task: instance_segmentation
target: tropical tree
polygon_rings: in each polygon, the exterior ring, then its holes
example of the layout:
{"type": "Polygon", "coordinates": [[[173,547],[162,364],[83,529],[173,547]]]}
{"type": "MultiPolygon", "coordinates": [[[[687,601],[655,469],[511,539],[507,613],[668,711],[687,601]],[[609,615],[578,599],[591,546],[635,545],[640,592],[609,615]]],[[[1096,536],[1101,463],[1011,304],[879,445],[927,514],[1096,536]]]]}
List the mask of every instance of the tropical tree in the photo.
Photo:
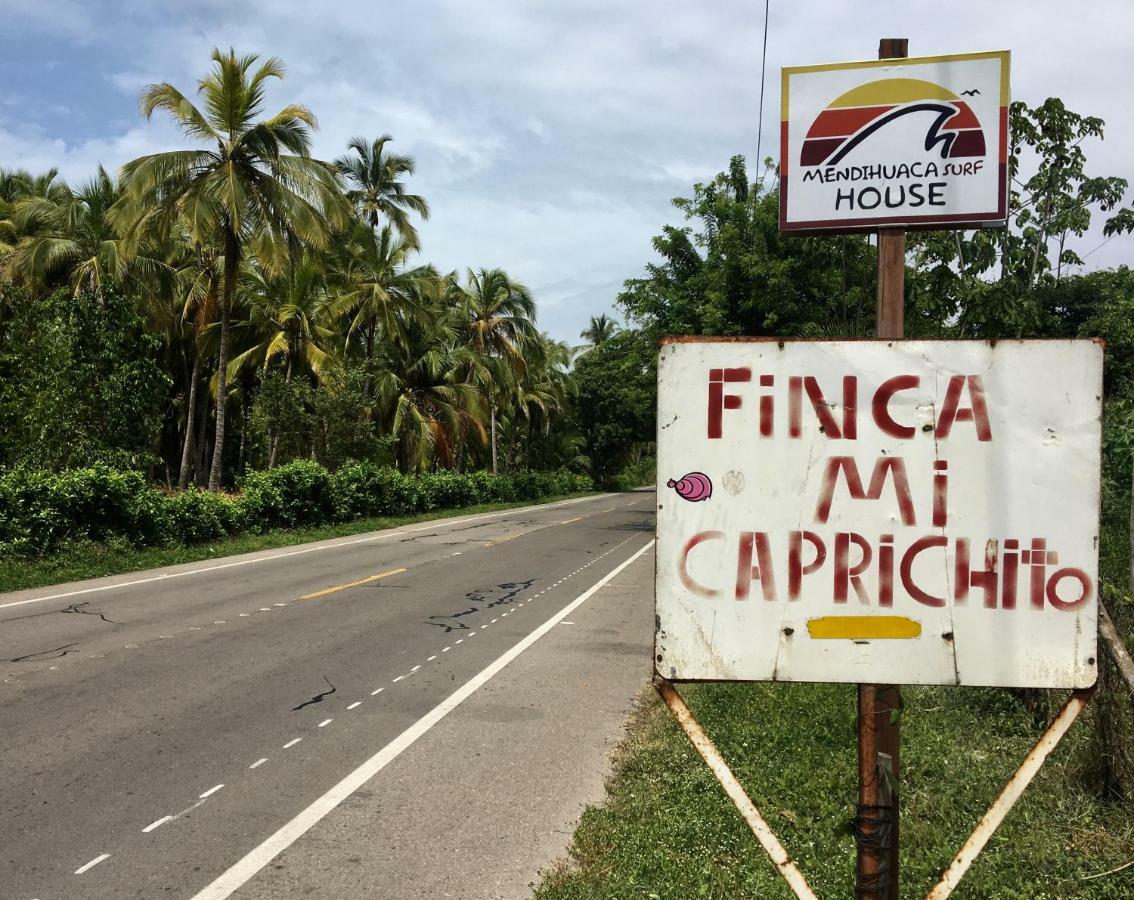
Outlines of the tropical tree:
{"type": "MultiPolygon", "coordinates": [[[[127,265],[122,252],[122,243],[110,220],[110,212],[120,195],[119,184],[99,165],[96,176],[76,189],[51,177],[27,182],[28,192],[14,201],[10,222],[12,234],[17,240],[6,260],[6,268],[13,278],[36,290],[43,290],[60,283],[69,282],[75,294],[83,290],[98,292],[108,280],[121,282],[127,273],[127,265]]],[[[148,256],[134,252],[133,268],[151,270],[155,264],[148,256]]]]}
{"type": "Polygon", "coordinates": [[[335,162],[348,185],[347,195],[360,216],[376,230],[384,217],[415,250],[418,246],[418,234],[408,218],[411,211],[428,220],[430,212],[428,204],[422,196],[408,193],[401,177],[414,174],[415,164],[412,156],[387,153],[386,146],[393,138],[389,135],[383,135],[371,143],[360,137],[351,140],[348,153],[335,162]]]}
{"type": "Polygon", "coordinates": [[[522,375],[526,367],[525,352],[538,336],[535,324],[535,305],[529,289],[521,283],[510,278],[503,269],[468,270],[466,284],[461,288],[460,297],[467,343],[478,359],[477,378],[488,395],[490,414],[491,464],[493,475],[498,471],[496,424],[497,408],[513,387],[517,376],[522,375]]]}
{"type": "Polygon", "coordinates": [[[586,341],[586,347],[598,347],[613,336],[618,330],[618,323],[604,313],[597,316],[592,316],[588,326],[580,333],[580,337],[586,341]]]}
{"type": "Polygon", "coordinates": [[[146,155],[128,163],[122,169],[127,192],[117,211],[126,231],[135,235],[142,222],[179,218],[189,226],[192,241],[218,246],[224,262],[218,313],[220,332],[217,366],[217,396],[213,456],[208,485],[212,491],[220,488],[225,429],[230,316],[241,263],[251,255],[266,272],[281,272],[293,244],[325,248],[334,229],[345,222],[345,206],[333,166],[310,156],[311,131],[317,126],[314,115],[305,106],[289,104],[271,117],[257,121],[263,110],[267,80],[284,77],[282,62],[272,57],[257,66],[258,56],[212,51],[213,70],[197,84],[204,108],[200,109],[169,83],[151,85],[142,93],[142,111],[149,118],[158,109],[168,112],[187,136],[208,146],[146,155]]]}
{"type": "MultiPolygon", "coordinates": [[[[408,259],[415,248],[412,242],[389,226],[376,230],[362,223],[358,223],[341,249],[336,274],[339,292],[336,308],[346,313],[349,319],[348,336],[360,336],[368,369],[374,358],[376,343],[384,336],[388,341],[397,338],[401,333],[403,324],[421,311],[418,299],[428,284],[437,280],[437,272],[430,266],[409,267],[408,259]]],[[[369,380],[363,391],[369,394],[369,380]]]]}
{"type": "Polygon", "coordinates": [[[458,448],[472,435],[484,440],[483,413],[483,395],[478,384],[460,375],[477,367],[476,354],[462,340],[463,322],[460,309],[445,304],[444,296],[439,296],[425,314],[406,320],[400,340],[381,342],[376,361],[379,372],[375,382],[376,403],[381,411],[380,424],[393,437],[395,461],[402,472],[419,472],[431,462],[450,468],[456,463],[458,448]]]}

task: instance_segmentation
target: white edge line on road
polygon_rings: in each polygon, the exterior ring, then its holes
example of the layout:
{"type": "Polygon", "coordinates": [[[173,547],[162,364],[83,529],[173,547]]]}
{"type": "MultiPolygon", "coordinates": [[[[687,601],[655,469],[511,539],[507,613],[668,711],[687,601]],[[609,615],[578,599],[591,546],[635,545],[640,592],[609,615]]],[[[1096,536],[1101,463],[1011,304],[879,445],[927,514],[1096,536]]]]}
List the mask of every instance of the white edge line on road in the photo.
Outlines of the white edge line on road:
{"type": "Polygon", "coordinates": [[[80,875],[84,873],[106,859],[111,855],[107,853],[103,853],[85,864],[75,871],[74,875],[80,875]]]}
{"type": "Polygon", "coordinates": [[[127,587],[280,559],[308,553],[388,539],[432,528],[443,528],[468,522],[520,513],[541,508],[551,508],[600,499],[610,494],[600,494],[586,497],[572,499],[549,504],[536,504],[526,507],[518,507],[493,513],[455,518],[452,522],[433,520],[418,527],[330,544],[323,544],[252,559],[247,559],[174,573],[167,573],[120,583],[93,587],[0,604],[0,609],[127,587]]]}
{"type": "Polygon", "coordinates": [[[385,746],[194,896],[191,900],[225,900],[276,857],[408,748],[440,721],[560,622],[650,549],[656,543],[653,539],[549,619],[526,636],[385,746]]]}

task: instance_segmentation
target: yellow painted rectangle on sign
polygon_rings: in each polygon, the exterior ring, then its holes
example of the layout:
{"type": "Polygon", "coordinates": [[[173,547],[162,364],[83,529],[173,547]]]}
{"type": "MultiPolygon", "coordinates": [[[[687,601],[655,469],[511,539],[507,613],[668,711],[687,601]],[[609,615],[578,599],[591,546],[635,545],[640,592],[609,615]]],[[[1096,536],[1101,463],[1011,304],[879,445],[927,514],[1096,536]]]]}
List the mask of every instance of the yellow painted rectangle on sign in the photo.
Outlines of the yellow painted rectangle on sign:
{"type": "Polygon", "coordinates": [[[922,629],[919,622],[903,616],[826,616],[807,620],[807,630],[812,639],[844,639],[861,640],[884,639],[908,639],[920,637],[922,629]]]}

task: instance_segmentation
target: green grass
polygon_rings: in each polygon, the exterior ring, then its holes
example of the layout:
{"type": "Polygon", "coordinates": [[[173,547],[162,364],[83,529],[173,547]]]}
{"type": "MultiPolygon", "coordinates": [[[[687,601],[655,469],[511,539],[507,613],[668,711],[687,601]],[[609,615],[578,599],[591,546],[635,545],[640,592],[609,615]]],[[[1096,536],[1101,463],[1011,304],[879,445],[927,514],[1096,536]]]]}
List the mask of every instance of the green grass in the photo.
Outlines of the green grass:
{"type": "Polygon", "coordinates": [[[319,527],[273,531],[262,534],[245,534],[203,544],[188,546],[136,548],[124,542],[112,544],[89,542],[75,543],[52,555],[38,558],[0,557],[0,592],[32,588],[84,579],[216,558],[374,531],[446,517],[495,511],[552,502],[589,495],[584,493],[549,497],[539,501],[498,502],[451,509],[441,509],[406,517],[378,517],[319,527]]]}
{"type": "MultiPolygon", "coordinates": [[[[789,898],[790,892],[686,738],[651,691],[645,697],[618,752],[605,806],[587,809],[575,834],[570,860],[552,868],[536,891],[537,900],[576,900],[606,898],[789,898]]],[[[852,685],[750,684],[684,686],[683,694],[819,897],[853,897],[854,843],[849,831],[856,794],[855,693],[852,685]]],[[[1000,689],[904,688],[901,831],[903,897],[923,897],[1040,732],[1014,696],[1000,689]]],[[[1129,804],[1100,801],[1086,786],[1083,775],[1093,731],[1085,714],[1054,754],[954,893],[957,898],[1128,898],[1134,895],[1134,867],[1099,879],[1083,879],[1134,860],[1134,813],[1129,804]]]]}

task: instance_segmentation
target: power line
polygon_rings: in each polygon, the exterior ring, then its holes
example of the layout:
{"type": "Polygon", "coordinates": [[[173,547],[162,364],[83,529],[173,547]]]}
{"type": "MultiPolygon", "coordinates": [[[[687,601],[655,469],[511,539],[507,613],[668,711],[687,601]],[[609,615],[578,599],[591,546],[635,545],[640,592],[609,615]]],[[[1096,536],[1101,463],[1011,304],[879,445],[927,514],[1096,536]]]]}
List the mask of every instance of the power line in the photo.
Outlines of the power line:
{"type": "Polygon", "coordinates": [[[765,0],[765,10],[761,77],[758,122],[757,151],[756,165],[761,174],[760,179],[762,186],[763,174],[763,162],[761,153],[762,141],[764,99],[766,75],[766,61],[768,30],[769,10],[770,0],[765,0]]]}

